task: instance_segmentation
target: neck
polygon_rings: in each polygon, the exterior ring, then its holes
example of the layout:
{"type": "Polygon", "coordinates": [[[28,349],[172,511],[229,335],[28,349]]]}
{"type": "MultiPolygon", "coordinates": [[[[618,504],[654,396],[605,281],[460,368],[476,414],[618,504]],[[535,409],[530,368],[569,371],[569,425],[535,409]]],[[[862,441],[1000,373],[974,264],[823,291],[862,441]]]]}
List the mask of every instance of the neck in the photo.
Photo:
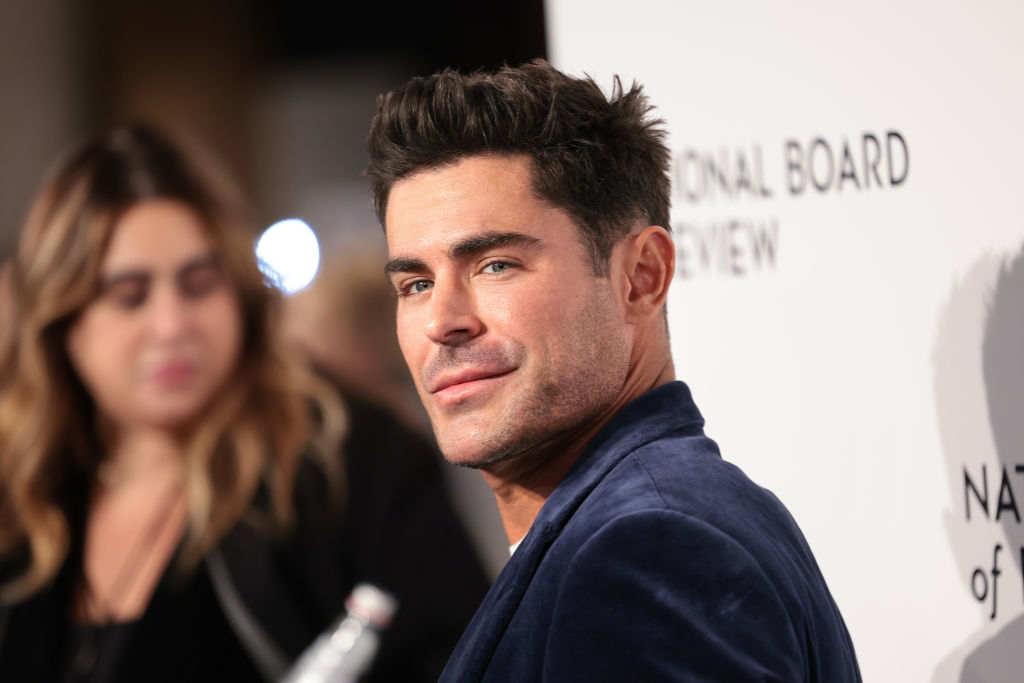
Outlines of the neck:
{"type": "Polygon", "coordinates": [[[116,431],[106,442],[107,447],[106,458],[99,464],[98,475],[104,485],[110,487],[118,487],[151,480],[155,478],[164,479],[169,476],[178,477],[182,474],[182,445],[178,437],[166,431],[147,429],[127,429],[116,431]]]}
{"type": "Polygon", "coordinates": [[[579,456],[605,425],[628,403],[650,390],[674,380],[674,369],[670,355],[664,354],[664,363],[632,363],[621,391],[613,402],[598,414],[570,431],[558,434],[517,457],[491,464],[481,469],[482,475],[495,494],[498,510],[510,544],[517,543],[526,535],[547,499],[564,477],[579,456]]]}

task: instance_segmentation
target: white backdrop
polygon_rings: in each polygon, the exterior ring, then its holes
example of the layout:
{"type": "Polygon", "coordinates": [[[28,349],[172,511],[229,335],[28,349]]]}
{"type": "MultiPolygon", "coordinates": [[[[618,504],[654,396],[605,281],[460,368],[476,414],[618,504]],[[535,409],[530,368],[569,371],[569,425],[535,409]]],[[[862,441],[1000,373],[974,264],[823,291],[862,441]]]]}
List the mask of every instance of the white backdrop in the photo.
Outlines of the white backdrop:
{"type": "Polygon", "coordinates": [[[674,160],[673,220],[679,270],[669,302],[677,375],[689,383],[725,456],[782,499],[802,526],[850,628],[866,681],[958,681],[965,658],[1017,680],[1024,657],[1024,597],[1018,512],[1024,513],[1024,428],[1023,412],[1024,296],[1021,249],[1024,244],[1024,77],[1024,6],[1015,3],[813,2],[717,2],[548,0],[551,62],[572,74],[590,74],[608,88],[613,74],[640,81],[668,125],[674,160]],[[1015,633],[1012,664],[1002,660],[999,637],[1015,633]]]}

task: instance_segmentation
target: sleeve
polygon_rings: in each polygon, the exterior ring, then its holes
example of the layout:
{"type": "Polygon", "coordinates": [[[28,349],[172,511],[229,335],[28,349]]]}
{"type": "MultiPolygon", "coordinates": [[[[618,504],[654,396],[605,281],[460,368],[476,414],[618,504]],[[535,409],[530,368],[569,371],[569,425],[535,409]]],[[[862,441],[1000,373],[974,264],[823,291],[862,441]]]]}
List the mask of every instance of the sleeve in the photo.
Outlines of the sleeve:
{"type": "Polygon", "coordinates": [[[624,515],[604,526],[581,546],[569,565],[555,605],[544,669],[544,680],[637,681],[801,681],[808,677],[799,639],[779,595],[755,558],[733,539],[705,523],[677,512],[659,511],[624,515]]]}

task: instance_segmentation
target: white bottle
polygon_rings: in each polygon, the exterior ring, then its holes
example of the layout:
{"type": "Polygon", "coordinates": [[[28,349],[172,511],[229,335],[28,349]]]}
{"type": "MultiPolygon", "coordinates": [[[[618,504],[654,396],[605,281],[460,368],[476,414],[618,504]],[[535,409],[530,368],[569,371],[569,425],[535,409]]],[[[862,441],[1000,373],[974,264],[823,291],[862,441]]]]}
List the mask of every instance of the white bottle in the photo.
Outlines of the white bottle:
{"type": "Polygon", "coordinates": [[[323,633],[306,649],[283,679],[281,683],[356,683],[361,675],[368,670],[379,645],[379,633],[389,625],[397,607],[396,599],[372,585],[363,583],[356,586],[346,601],[346,613],[330,628],[323,633]]]}

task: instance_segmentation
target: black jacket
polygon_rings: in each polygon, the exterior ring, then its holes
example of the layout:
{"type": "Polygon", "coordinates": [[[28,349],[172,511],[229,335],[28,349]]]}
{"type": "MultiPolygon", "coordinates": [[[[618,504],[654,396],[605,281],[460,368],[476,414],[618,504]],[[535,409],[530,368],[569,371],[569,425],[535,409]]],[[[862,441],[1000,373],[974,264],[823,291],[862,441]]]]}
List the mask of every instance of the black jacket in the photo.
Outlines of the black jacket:
{"type": "MultiPolygon", "coordinates": [[[[308,462],[301,468],[296,484],[296,525],[285,535],[246,521],[236,526],[197,570],[183,576],[172,561],[143,616],[123,637],[111,675],[105,681],[244,681],[275,680],[298,654],[344,610],[344,600],[354,584],[367,580],[396,595],[399,608],[392,626],[384,633],[369,681],[434,681],[488,586],[475,554],[448,501],[436,455],[431,447],[373,406],[349,399],[351,429],[345,443],[347,490],[342,508],[331,502],[323,475],[308,462]]],[[[52,585],[0,615],[0,681],[61,681],[68,662],[70,594],[80,559],[85,493],[81,485],[68,493],[68,514],[77,533],[67,561],[52,585]]]]}

